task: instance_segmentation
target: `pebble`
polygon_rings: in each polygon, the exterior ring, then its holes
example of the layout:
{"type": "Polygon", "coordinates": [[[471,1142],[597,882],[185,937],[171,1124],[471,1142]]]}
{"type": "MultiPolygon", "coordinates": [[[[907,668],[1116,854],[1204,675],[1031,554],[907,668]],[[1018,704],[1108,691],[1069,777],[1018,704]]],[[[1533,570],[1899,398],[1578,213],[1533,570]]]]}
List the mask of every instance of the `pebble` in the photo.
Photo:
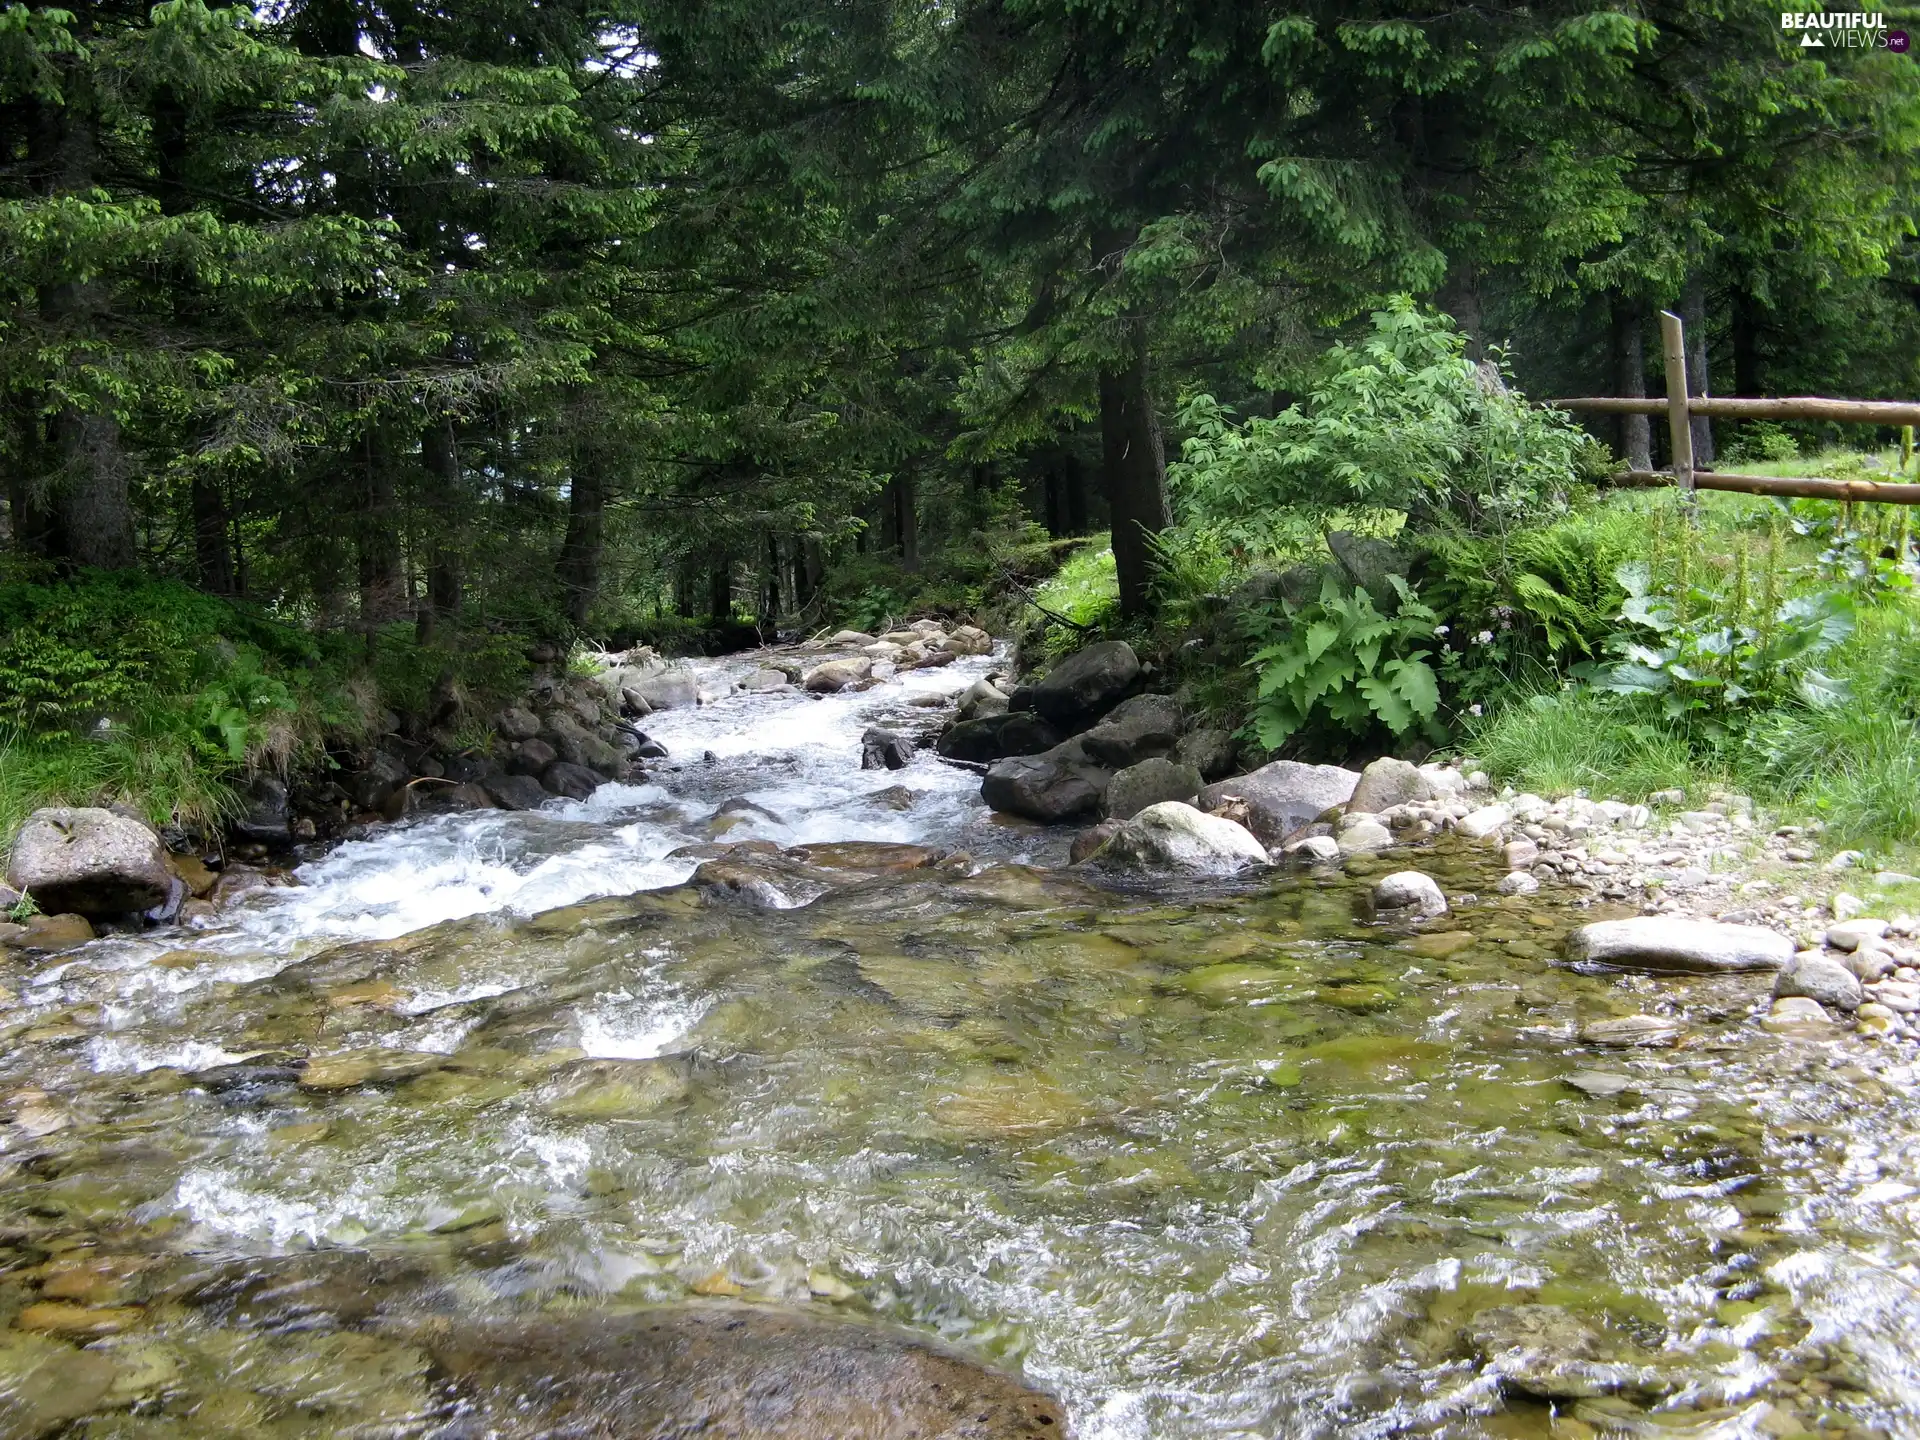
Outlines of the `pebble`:
{"type": "Polygon", "coordinates": [[[1762,1023],[1769,1028],[1785,1028],[1810,1024],[1831,1024],[1830,1018],[1825,1010],[1817,1001],[1803,997],[1784,997],[1773,1001],[1769,1014],[1762,1023]]]}
{"type": "Polygon", "coordinates": [[[1510,895],[1530,895],[1538,892],[1541,887],[1540,881],[1532,874],[1522,870],[1515,870],[1510,872],[1497,883],[1496,888],[1498,893],[1510,895]]]}

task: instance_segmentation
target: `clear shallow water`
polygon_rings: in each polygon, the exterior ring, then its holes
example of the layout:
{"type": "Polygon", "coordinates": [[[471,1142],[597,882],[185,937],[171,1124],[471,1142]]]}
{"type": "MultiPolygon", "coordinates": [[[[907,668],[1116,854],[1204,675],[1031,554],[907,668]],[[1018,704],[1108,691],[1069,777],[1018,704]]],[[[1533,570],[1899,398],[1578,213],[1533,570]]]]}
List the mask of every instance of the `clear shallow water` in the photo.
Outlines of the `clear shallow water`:
{"type": "MultiPolygon", "coordinates": [[[[492,1318],[729,1296],[896,1323],[997,1360],[1062,1395],[1082,1440],[1267,1436],[1920,1434],[1920,1108],[1909,1069],[1869,1070],[1870,1051],[1758,1030],[1763,981],[1581,976],[1551,960],[1577,912],[1522,900],[1469,905],[1418,935],[1368,926],[1355,909],[1365,876],[1127,894],[1019,862],[1054,858],[1060,838],[994,824],[977,806],[975,777],[922,758],[907,772],[858,772],[858,731],[875,716],[917,717],[892,685],[859,697],[738,699],[653,724],[683,767],[550,814],[439,820],[338,849],[220,933],[93,946],[63,966],[11,974],[0,1195],[0,1426],[13,1433],[149,1436],[438,1434],[446,1400],[423,1349],[355,1329],[339,1300],[234,1301],[242,1281],[327,1274],[347,1256],[368,1262],[342,1295],[390,1284],[398,1311],[492,1318]],[[741,795],[780,818],[740,819],[725,839],[919,841],[970,850],[974,863],[816,871],[835,888],[805,907],[765,912],[703,901],[670,849],[708,838],[717,805],[741,795]],[[1578,1042],[1579,1025],[1644,1010],[1684,1016],[1680,1048],[1607,1052],[1578,1042]],[[1568,1079],[1591,1070],[1628,1078],[1626,1093],[1596,1099],[1568,1079]],[[872,797],[894,784],[921,792],[906,811],[872,797]]],[[[1419,857],[1454,893],[1492,890],[1480,857],[1430,850],[1419,857]]],[[[959,689],[985,662],[914,676],[915,686],[959,689]]]]}

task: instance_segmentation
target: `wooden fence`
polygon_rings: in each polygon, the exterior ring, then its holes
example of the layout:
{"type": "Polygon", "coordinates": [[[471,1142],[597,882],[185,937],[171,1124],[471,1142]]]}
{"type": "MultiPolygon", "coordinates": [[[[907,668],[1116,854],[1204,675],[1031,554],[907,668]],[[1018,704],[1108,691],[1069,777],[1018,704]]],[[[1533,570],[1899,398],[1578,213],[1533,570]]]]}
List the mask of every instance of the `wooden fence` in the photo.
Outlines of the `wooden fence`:
{"type": "Polygon", "coordinates": [[[1920,484],[1822,478],[1782,478],[1695,469],[1691,421],[1692,415],[1738,419],[1788,419],[1903,426],[1902,469],[1904,473],[1912,448],[1912,427],[1920,424],[1920,403],[1837,400],[1814,397],[1774,398],[1715,398],[1688,395],[1683,325],[1679,316],[1662,311],[1661,318],[1667,398],[1590,397],[1548,401],[1554,408],[1597,414],[1667,416],[1672,458],[1670,471],[1623,471],[1609,478],[1618,486],[1677,486],[1688,494],[1701,489],[1760,495],[1920,505],[1920,484]]]}

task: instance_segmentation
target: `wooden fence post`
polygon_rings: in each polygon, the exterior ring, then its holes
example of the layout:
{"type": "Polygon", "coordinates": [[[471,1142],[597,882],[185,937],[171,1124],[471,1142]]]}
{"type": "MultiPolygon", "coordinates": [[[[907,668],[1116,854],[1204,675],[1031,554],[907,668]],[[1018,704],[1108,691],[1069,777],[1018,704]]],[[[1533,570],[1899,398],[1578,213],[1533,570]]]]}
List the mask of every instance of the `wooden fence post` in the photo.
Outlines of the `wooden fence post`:
{"type": "Polygon", "coordinates": [[[1685,342],[1681,317],[1663,309],[1660,319],[1663,340],[1672,469],[1689,509],[1695,505],[1693,444],[1686,371],[1685,342]]]}

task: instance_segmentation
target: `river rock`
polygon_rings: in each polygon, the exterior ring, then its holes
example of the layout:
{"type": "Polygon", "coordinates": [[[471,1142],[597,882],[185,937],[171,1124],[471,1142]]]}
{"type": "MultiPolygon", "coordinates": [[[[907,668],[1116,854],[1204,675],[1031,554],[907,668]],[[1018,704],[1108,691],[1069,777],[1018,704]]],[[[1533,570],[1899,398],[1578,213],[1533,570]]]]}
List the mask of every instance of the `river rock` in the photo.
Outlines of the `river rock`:
{"type": "Polygon", "coordinates": [[[1243,775],[1231,777],[1206,786],[1200,799],[1204,808],[1215,809],[1230,795],[1244,799],[1248,808],[1248,828],[1268,845],[1277,845],[1294,830],[1317,819],[1325,811],[1349,802],[1361,774],[1341,767],[1280,760],[1243,775]]]}
{"type": "Polygon", "coordinates": [[[1202,784],[1199,772],[1191,766],[1180,765],[1162,758],[1148,758],[1116,772],[1106,790],[1103,806],[1108,819],[1125,821],[1150,806],[1167,801],[1194,802],[1198,797],[1202,784]]]}
{"type": "Polygon", "coordinates": [[[64,914],[43,914],[30,917],[21,928],[21,934],[11,943],[19,948],[52,952],[65,950],[95,938],[94,928],[84,915],[68,913],[64,914]]]}
{"type": "Polygon", "coordinates": [[[527,775],[502,775],[488,775],[480,783],[488,795],[500,808],[512,811],[537,810],[552,797],[535,777],[527,775]]]}
{"type": "Polygon", "coordinates": [[[1607,1340],[1600,1331],[1561,1307],[1542,1303],[1492,1307],[1476,1314],[1463,1330],[1465,1338],[1503,1388],[1544,1400],[1590,1398],[1625,1391],[1664,1390],[1657,1371],[1648,1366],[1609,1360],[1607,1340]]]}
{"type": "Polygon", "coordinates": [[[243,839],[273,846],[284,846],[289,843],[291,814],[287,786],[278,776],[260,773],[251,779],[242,794],[243,811],[228,827],[233,834],[243,839]]]}
{"type": "Polygon", "coordinates": [[[1198,770],[1206,781],[1213,781],[1231,773],[1238,756],[1238,746],[1230,733],[1221,729],[1202,728],[1182,736],[1176,744],[1173,758],[1198,770]]]}
{"type": "Polygon", "coordinates": [[[1043,679],[1031,688],[1031,707],[1045,719],[1068,730],[1080,729],[1101,717],[1130,692],[1140,678],[1141,666],[1133,649],[1124,641],[1105,641],[1088,646],[1061,660],[1043,679]]]}
{"type": "Polygon", "coordinates": [[[1346,803],[1349,814],[1375,814],[1406,804],[1435,798],[1432,785],[1416,766],[1409,762],[1389,757],[1383,757],[1372,762],[1361,772],[1346,803]]]}
{"type": "Polygon", "coordinates": [[[683,668],[672,668],[647,676],[626,687],[644,700],[651,711],[694,707],[699,701],[699,678],[690,670],[683,668]]]}
{"type": "Polygon", "coordinates": [[[1183,802],[1169,801],[1150,806],[1125,821],[1096,856],[1107,864],[1162,873],[1221,875],[1268,863],[1267,851],[1247,829],[1231,821],[1209,815],[1183,802]]]}
{"type": "Polygon", "coordinates": [[[1074,835],[1069,848],[1069,863],[1077,865],[1091,858],[1120,829],[1121,821],[1108,819],[1081,830],[1074,835]]]}
{"type": "Polygon", "coordinates": [[[1506,806],[1496,804],[1480,808],[1461,818],[1456,824],[1456,831],[1463,838],[1474,841],[1497,838],[1512,821],[1511,811],[1506,806]]]}
{"type": "Polygon", "coordinates": [[[1538,861],[1541,852],[1536,841],[1524,837],[1509,841],[1502,848],[1502,860],[1510,871],[1520,871],[1529,870],[1538,861]]]}
{"type": "Polygon", "coordinates": [[[1795,954],[1791,939],[1762,928],[1658,916],[1595,922],[1581,927],[1568,936],[1567,951],[1571,959],[1627,968],[1705,972],[1781,970],[1795,954]]]}
{"type": "Polygon", "coordinates": [[[166,899],[173,876],[158,836],[141,822],[99,807],[50,807],[31,812],[15,837],[6,878],[12,889],[30,894],[38,908],[46,914],[72,912],[89,916],[116,916],[148,909],[166,899]]]}
{"type": "Polygon", "coordinates": [[[1669,1017],[1640,1014],[1593,1021],[1582,1028],[1580,1036],[1586,1043],[1614,1047],[1663,1047],[1675,1043],[1680,1033],[1680,1022],[1669,1017]]]}
{"type": "Polygon", "coordinates": [[[740,690],[746,693],[764,693],[784,689],[790,682],[785,674],[777,670],[763,668],[751,672],[740,680],[739,685],[740,690]]]}
{"type": "Polygon", "coordinates": [[[1850,1013],[1858,1009],[1864,998],[1861,980],[1841,962],[1816,954],[1795,956],[1776,978],[1773,994],[1776,998],[1794,996],[1809,998],[1825,1006],[1850,1013]]]}
{"type": "Polygon", "coordinates": [[[1165,757],[1177,744],[1183,719],[1178,703],[1168,696],[1148,693],[1124,700],[1079,738],[1088,755],[1098,763],[1120,770],[1152,757],[1165,757]]]}
{"type": "Polygon", "coordinates": [[[1832,1025],[1832,1019],[1818,1002],[1808,997],[1790,996],[1775,999],[1762,1023],[1768,1029],[1795,1031],[1807,1027],[1826,1027],[1832,1025]]]}
{"type": "Polygon", "coordinates": [[[872,673],[872,661],[863,658],[828,661],[806,673],[802,681],[803,687],[809,692],[826,694],[835,693],[869,678],[872,673]]]}
{"type": "Polygon", "coordinates": [[[1387,542],[1345,531],[1330,531],[1325,538],[1325,543],[1354,585],[1365,590],[1375,602],[1385,605],[1392,604],[1397,598],[1388,576],[1407,576],[1411,567],[1410,559],[1387,542]]]}
{"type": "Polygon", "coordinates": [[[540,776],[541,785],[552,794],[577,801],[589,798],[601,783],[599,776],[591,769],[562,760],[558,760],[549,765],[540,776]]]}
{"type": "Polygon", "coordinates": [[[1372,853],[1391,847],[1393,839],[1390,829],[1365,814],[1343,825],[1334,837],[1340,854],[1347,855],[1372,853]]]}
{"type": "Polygon", "coordinates": [[[1841,922],[1829,927],[1825,933],[1826,944],[1835,949],[1850,952],[1856,950],[1866,943],[1879,940],[1886,936],[1889,926],[1887,920],[1862,917],[1841,922]]]}
{"type": "Polygon", "coordinates": [[[466,782],[455,785],[436,786],[419,803],[418,813],[425,815],[469,812],[475,810],[497,808],[495,802],[482,785],[476,782],[466,782]]]}
{"type": "Polygon", "coordinates": [[[615,1315],[545,1315],[422,1327],[418,1342],[428,1346],[436,1367],[475,1412],[476,1433],[506,1436],[712,1437],[716,1440],[1035,1440],[1066,1435],[1067,1413],[1053,1398],[924,1339],[873,1325],[837,1321],[769,1306],[703,1302],[615,1315]]]}
{"type": "Polygon", "coordinates": [[[866,770],[878,769],[897,770],[906,768],[911,762],[914,751],[913,741],[895,732],[878,726],[868,728],[862,735],[862,754],[861,769],[866,770]]]}
{"type": "Polygon", "coordinates": [[[441,1053],[368,1049],[311,1058],[301,1071],[299,1083],[301,1089],[324,1092],[355,1088],[365,1085],[391,1085],[441,1068],[448,1064],[450,1057],[441,1053]]]}
{"type": "Polygon", "coordinates": [[[506,759],[506,766],[510,774],[537,776],[560,758],[553,746],[546,741],[536,737],[519,742],[512,747],[506,759]]]}
{"type": "Polygon", "coordinates": [[[378,811],[399,788],[405,785],[410,777],[408,767],[399,758],[384,751],[376,750],[362,767],[346,781],[349,795],[357,808],[364,811],[378,811]]]}
{"type": "Polygon", "coordinates": [[[1341,854],[1339,842],[1330,835],[1309,835],[1285,844],[1280,851],[1283,858],[1292,863],[1300,865],[1330,864],[1339,861],[1341,854]]]}
{"type": "Polygon", "coordinates": [[[1443,891],[1436,881],[1422,872],[1409,870],[1389,874],[1376,883],[1372,892],[1373,908],[1384,918],[1398,919],[1435,917],[1448,913],[1449,906],[1443,891]]]}
{"type": "Polygon", "coordinates": [[[956,708],[956,718],[963,722],[1006,714],[1008,707],[1008,696],[990,680],[983,678],[975,683],[960,695],[956,708]]]}
{"type": "Polygon", "coordinates": [[[956,628],[942,639],[933,642],[938,648],[959,655],[983,655],[991,652],[993,645],[992,637],[985,631],[973,626],[963,625],[956,628]]]}
{"type": "Polygon", "coordinates": [[[981,796],[992,809],[1049,824],[1059,823],[1096,812],[1100,808],[1112,773],[1092,762],[1075,740],[1068,740],[1040,754],[1007,757],[992,764],[983,779],[981,796]]]}
{"type": "Polygon", "coordinates": [[[515,705],[502,710],[496,715],[494,723],[496,732],[505,740],[512,742],[529,740],[538,735],[540,728],[540,718],[529,710],[515,705]]]}
{"type": "Polygon", "coordinates": [[[936,743],[936,752],[945,758],[977,763],[988,763],[1013,756],[1041,754],[1062,743],[1062,738],[1052,726],[1032,712],[1010,712],[1003,709],[999,714],[982,714],[977,718],[958,722],[941,735],[936,743]]]}
{"type": "Polygon", "coordinates": [[[878,637],[866,632],[844,629],[828,637],[824,642],[825,648],[840,649],[860,649],[876,643],[878,637]]]}
{"type": "Polygon", "coordinates": [[[1541,882],[1530,872],[1523,870],[1512,870],[1496,883],[1496,892],[1505,895],[1531,895],[1537,893],[1541,887],[1541,882]]]}

